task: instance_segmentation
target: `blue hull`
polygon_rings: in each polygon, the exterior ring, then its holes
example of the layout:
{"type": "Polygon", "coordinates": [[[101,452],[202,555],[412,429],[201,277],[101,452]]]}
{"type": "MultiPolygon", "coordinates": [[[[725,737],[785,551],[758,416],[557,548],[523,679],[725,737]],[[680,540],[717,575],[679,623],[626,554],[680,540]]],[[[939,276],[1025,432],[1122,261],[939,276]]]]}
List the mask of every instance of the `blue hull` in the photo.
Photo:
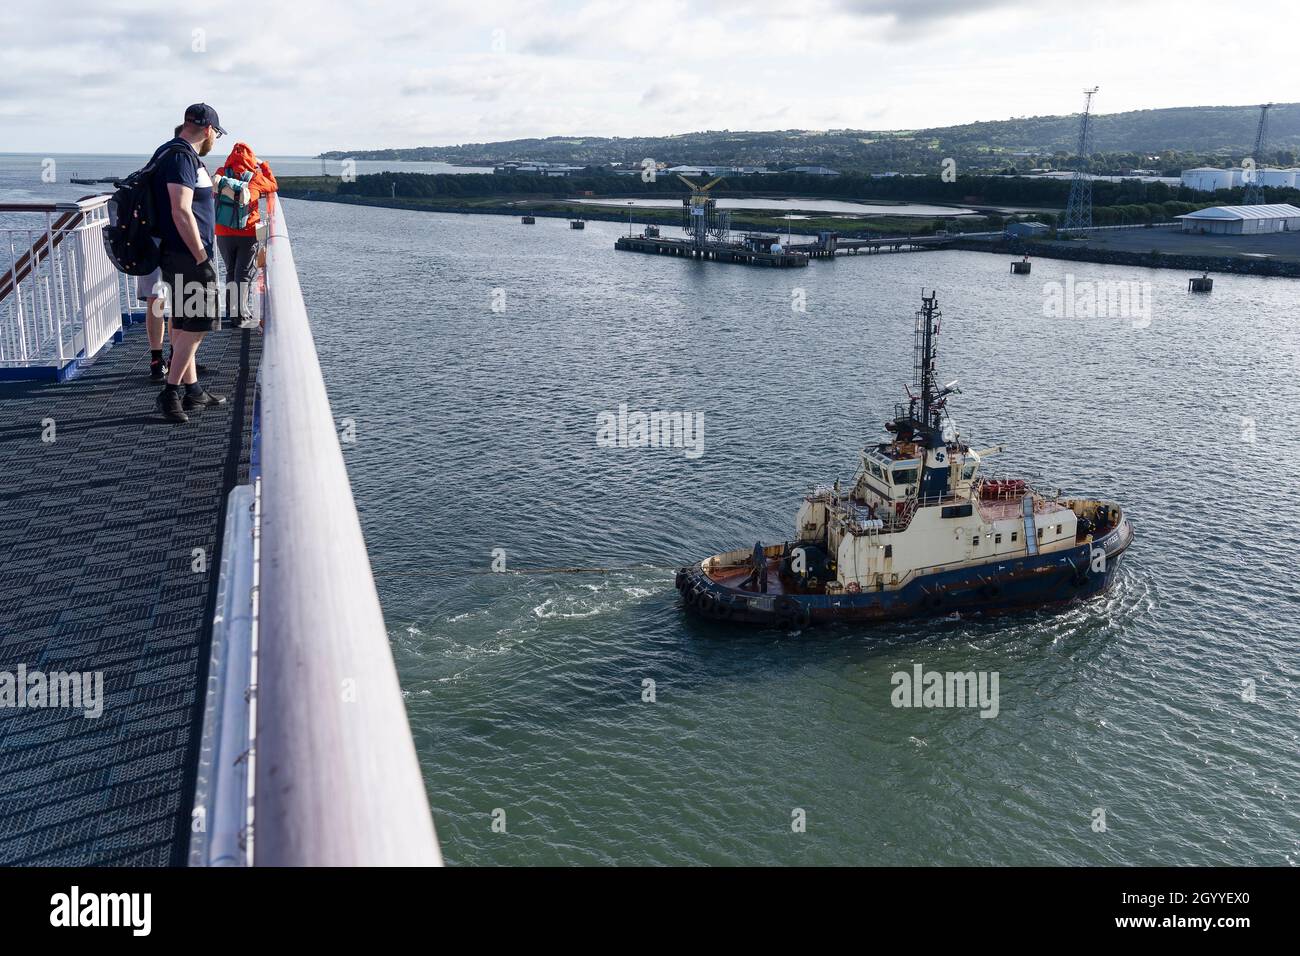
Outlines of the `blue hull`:
{"type": "Polygon", "coordinates": [[[785,627],[796,627],[833,622],[867,622],[943,616],[955,613],[997,613],[1092,597],[1105,591],[1115,578],[1121,556],[1131,543],[1134,531],[1126,517],[1121,523],[1097,540],[1067,550],[962,568],[916,578],[900,589],[833,594],[758,594],[723,585],[709,578],[699,563],[677,572],[677,587],[688,610],[709,619],[785,627]],[[1104,549],[1106,556],[1104,570],[1092,570],[1092,549],[1104,549]]]}

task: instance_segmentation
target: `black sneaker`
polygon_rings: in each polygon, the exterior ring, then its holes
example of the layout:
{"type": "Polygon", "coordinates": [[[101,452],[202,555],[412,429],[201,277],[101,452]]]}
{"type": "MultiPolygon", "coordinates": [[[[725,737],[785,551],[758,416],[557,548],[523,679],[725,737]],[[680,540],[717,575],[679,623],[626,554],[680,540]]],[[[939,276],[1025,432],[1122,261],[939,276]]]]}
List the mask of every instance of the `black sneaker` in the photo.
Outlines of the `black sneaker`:
{"type": "Polygon", "coordinates": [[[180,392],[176,390],[164,389],[158,397],[157,402],[158,409],[166,420],[177,423],[187,423],[190,417],[185,413],[180,392]]]}
{"type": "Polygon", "coordinates": [[[160,361],[156,362],[150,361],[150,380],[156,382],[164,380],[169,369],[167,363],[160,361]]]}
{"type": "Polygon", "coordinates": [[[216,395],[205,390],[201,390],[196,393],[186,393],[183,400],[183,408],[188,410],[198,407],[224,404],[227,400],[225,396],[216,395]]]}

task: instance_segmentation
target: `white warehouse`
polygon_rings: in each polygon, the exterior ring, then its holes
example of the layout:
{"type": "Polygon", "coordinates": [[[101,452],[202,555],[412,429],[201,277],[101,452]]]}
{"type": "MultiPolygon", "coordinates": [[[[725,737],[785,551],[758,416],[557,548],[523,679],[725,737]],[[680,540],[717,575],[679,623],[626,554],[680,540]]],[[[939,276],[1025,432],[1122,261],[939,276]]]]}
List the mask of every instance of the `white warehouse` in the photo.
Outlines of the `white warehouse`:
{"type": "Polygon", "coordinates": [[[1300,208],[1289,204],[1263,204],[1265,205],[1211,207],[1177,217],[1182,223],[1182,232],[1236,235],[1249,235],[1290,231],[1300,231],[1300,208]]]}

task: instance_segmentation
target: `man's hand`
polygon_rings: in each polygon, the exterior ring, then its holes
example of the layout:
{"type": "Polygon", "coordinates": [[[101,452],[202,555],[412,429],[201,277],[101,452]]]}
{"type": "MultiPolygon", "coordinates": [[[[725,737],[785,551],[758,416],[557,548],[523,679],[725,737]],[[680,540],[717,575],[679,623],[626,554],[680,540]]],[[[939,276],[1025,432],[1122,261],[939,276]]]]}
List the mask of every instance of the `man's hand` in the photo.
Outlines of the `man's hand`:
{"type": "Polygon", "coordinates": [[[206,258],[199,263],[196,271],[199,278],[205,284],[217,284],[218,278],[215,269],[210,258],[206,258]]]}
{"type": "Polygon", "coordinates": [[[193,189],[182,184],[168,183],[167,187],[171,203],[171,214],[179,235],[197,264],[207,260],[207,255],[199,232],[197,220],[192,212],[193,189]]]}

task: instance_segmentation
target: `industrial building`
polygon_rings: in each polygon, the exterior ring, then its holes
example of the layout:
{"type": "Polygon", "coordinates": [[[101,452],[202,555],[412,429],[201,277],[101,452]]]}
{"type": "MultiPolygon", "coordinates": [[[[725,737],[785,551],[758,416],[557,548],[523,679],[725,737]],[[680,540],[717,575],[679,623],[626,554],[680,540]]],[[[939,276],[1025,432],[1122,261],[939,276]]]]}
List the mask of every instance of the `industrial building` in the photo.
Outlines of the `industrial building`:
{"type": "Polygon", "coordinates": [[[536,175],[554,177],[562,177],[581,174],[585,171],[587,167],[545,162],[507,162],[496,166],[492,169],[495,174],[517,174],[536,175]]]}
{"type": "MultiPolygon", "coordinates": [[[[1198,167],[1182,171],[1181,176],[1182,186],[1198,191],[1212,192],[1221,189],[1229,189],[1247,184],[1250,176],[1240,167],[1224,169],[1209,167],[1198,167]]],[[[1290,188],[1296,187],[1298,170],[1294,168],[1266,168],[1258,170],[1259,185],[1263,187],[1290,188]]]]}
{"type": "Polygon", "coordinates": [[[1241,184],[1241,176],[1242,170],[1238,168],[1222,169],[1210,167],[1198,167],[1181,172],[1181,182],[1182,186],[1198,191],[1211,192],[1223,189],[1230,189],[1241,184]]]}
{"type": "Polygon", "coordinates": [[[660,175],[711,176],[744,175],[761,175],[773,172],[763,166],[727,166],[705,165],[680,165],[659,170],[660,175]]]}
{"type": "Polygon", "coordinates": [[[1042,237],[1050,234],[1050,227],[1046,224],[1034,221],[1013,222],[1006,226],[1005,233],[1008,237],[1019,238],[1027,238],[1042,237]]]}
{"type": "Polygon", "coordinates": [[[1300,208],[1289,204],[1263,204],[1265,205],[1211,207],[1177,217],[1182,223],[1182,232],[1228,235],[1249,235],[1293,231],[1300,231],[1300,208]]]}
{"type": "Polygon", "coordinates": [[[1292,188],[1296,186],[1297,174],[1300,170],[1293,168],[1261,168],[1258,174],[1260,185],[1264,187],[1281,187],[1292,188]]]}
{"type": "Polygon", "coordinates": [[[794,166],[789,172],[799,173],[809,175],[832,176],[836,176],[840,175],[839,171],[834,169],[819,165],[806,165],[804,166],[794,166]]]}

